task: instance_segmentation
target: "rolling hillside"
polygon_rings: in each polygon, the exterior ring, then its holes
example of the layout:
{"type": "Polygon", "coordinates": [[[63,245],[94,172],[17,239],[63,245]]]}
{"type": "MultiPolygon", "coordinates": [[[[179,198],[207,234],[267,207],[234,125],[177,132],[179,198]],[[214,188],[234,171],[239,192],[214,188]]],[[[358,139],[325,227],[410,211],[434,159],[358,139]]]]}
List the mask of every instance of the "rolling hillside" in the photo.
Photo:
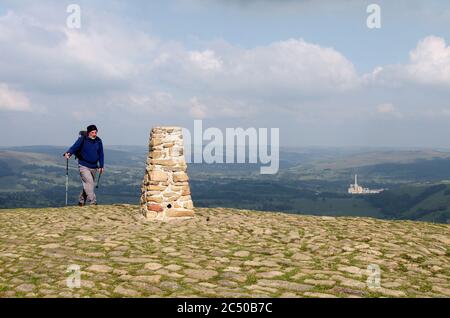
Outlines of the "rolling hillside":
{"type": "MultiPolygon", "coordinates": [[[[282,159],[279,173],[274,175],[259,175],[259,165],[243,164],[188,164],[193,199],[198,207],[223,207],[272,211],[282,211],[294,214],[341,216],[368,216],[386,219],[405,219],[444,223],[450,222],[450,162],[447,151],[439,150],[406,150],[328,149],[313,148],[309,149],[282,149],[280,155],[282,159]],[[365,196],[351,196],[346,193],[354,173],[358,173],[364,186],[375,188],[388,188],[384,194],[365,196]]],[[[66,149],[51,146],[0,148],[0,208],[37,207],[58,207],[63,205],[65,200],[65,161],[61,155],[66,149]]],[[[137,204],[146,156],[147,147],[119,146],[106,147],[106,172],[97,191],[100,202],[104,204],[124,203],[137,204]]],[[[69,177],[69,204],[76,204],[80,188],[80,184],[76,161],[71,159],[69,177]]]]}

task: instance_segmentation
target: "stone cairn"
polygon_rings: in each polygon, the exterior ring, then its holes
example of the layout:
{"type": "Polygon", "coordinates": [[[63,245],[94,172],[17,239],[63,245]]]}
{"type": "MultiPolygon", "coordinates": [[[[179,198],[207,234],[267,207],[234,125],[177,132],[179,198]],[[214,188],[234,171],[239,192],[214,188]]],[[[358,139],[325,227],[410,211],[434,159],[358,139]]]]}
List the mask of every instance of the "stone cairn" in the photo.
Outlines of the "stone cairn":
{"type": "Polygon", "coordinates": [[[194,210],[189,184],[189,178],[186,172],[187,166],[184,155],[184,149],[182,128],[178,127],[154,127],[151,132],[149,146],[149,152],[146,171],[141,189],[141,213],[148,219],[166,221],[173,219],[190,218],[194,216],[194,210]]]}

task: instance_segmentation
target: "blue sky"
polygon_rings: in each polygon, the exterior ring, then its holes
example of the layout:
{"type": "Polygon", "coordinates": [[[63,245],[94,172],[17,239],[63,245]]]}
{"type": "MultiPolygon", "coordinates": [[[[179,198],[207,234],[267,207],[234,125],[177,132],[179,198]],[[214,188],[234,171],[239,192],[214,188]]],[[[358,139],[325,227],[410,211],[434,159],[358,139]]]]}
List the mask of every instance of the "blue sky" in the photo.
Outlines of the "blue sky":
{"type": "Polygon", "coordinates": [[[418,39],[431,34],[446,37],[450,35],[448,21],[421,16],[422,9],[434,10],[437,16],[449,8],[450,2],[446,1],[431,2],[423,1],[325,1],[320,5],[294,5],[304,1],[247,1],[252,4],[237,4],[245,1],[212,1],[206,6],[207,1],[194,1],[164,2],[151,1],[143,6],[124,7],[127,17],[138,17],[143,20],[147,20],[150,25],[149,31],[153,29],[155,33],[163,37],[183,41],[189,48],[196,41],[189,41],[196,38],[201,40],[224,39],[234,44],[248,48],[259,46],[290,38],[303,38],[310,42],[332,47],[351,59],[359,71],[368,71],[376,65],[406,62],[408,57],[405,53],[417,44],[418,39]],[[380,3],[382,10],[382,19],[384,27],[376,30],[367,28],[365,23],[367,15],[366,8],[370,3],[380,3]],[[292,9],[282,2],[292,5],[292,9]],[[385,46],[389,46],[389,50],[384,50],[385,46]]]}
{"type": "Polygon", "coordinates": [[[349,146],[450,147],[450,104],[450,1],[298,1],[240,0],[218,1],[193,0],[151,1],[24,1],[0,0],[0,146],[48,144],[66,145],[72,143],[77,131],[91,123],[96,123],[106,144],[146,144],[151,126],[159,125],[177,125],[192,129],[194,119],[204,119],[204,127],[255,127],[280,128],[281,146],[349,146]],[[68,29],[66,8],[72,2],[81,6],[82,29],[68,29]],[[377,3],[381,9],[381,29],[370,29],[366,27],[367,5],[377,3]]]}

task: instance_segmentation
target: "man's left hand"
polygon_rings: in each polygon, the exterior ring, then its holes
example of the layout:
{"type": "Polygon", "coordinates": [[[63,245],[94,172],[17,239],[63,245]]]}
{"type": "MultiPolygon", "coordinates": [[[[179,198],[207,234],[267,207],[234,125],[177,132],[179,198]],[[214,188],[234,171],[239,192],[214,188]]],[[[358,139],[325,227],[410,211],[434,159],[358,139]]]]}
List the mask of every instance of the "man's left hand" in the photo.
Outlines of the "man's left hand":
{"type": "Polygon", "coordinates": [[[104,168],[98,168],[99,173],[102,174],[104,173],[104,168]]]}

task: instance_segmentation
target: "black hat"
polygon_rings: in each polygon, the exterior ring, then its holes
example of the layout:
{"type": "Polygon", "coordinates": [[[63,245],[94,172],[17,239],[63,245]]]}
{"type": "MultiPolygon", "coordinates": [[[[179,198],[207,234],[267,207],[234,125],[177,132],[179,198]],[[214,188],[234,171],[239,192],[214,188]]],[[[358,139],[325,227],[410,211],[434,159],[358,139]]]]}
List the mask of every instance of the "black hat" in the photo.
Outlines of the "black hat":
{"type": "Polygon", "coordinates": [[[97,130],[98,131],[97,127],[95,125],[91,125],[87,127],[87,131],[88,135],[91,131],[97,130]]]}

